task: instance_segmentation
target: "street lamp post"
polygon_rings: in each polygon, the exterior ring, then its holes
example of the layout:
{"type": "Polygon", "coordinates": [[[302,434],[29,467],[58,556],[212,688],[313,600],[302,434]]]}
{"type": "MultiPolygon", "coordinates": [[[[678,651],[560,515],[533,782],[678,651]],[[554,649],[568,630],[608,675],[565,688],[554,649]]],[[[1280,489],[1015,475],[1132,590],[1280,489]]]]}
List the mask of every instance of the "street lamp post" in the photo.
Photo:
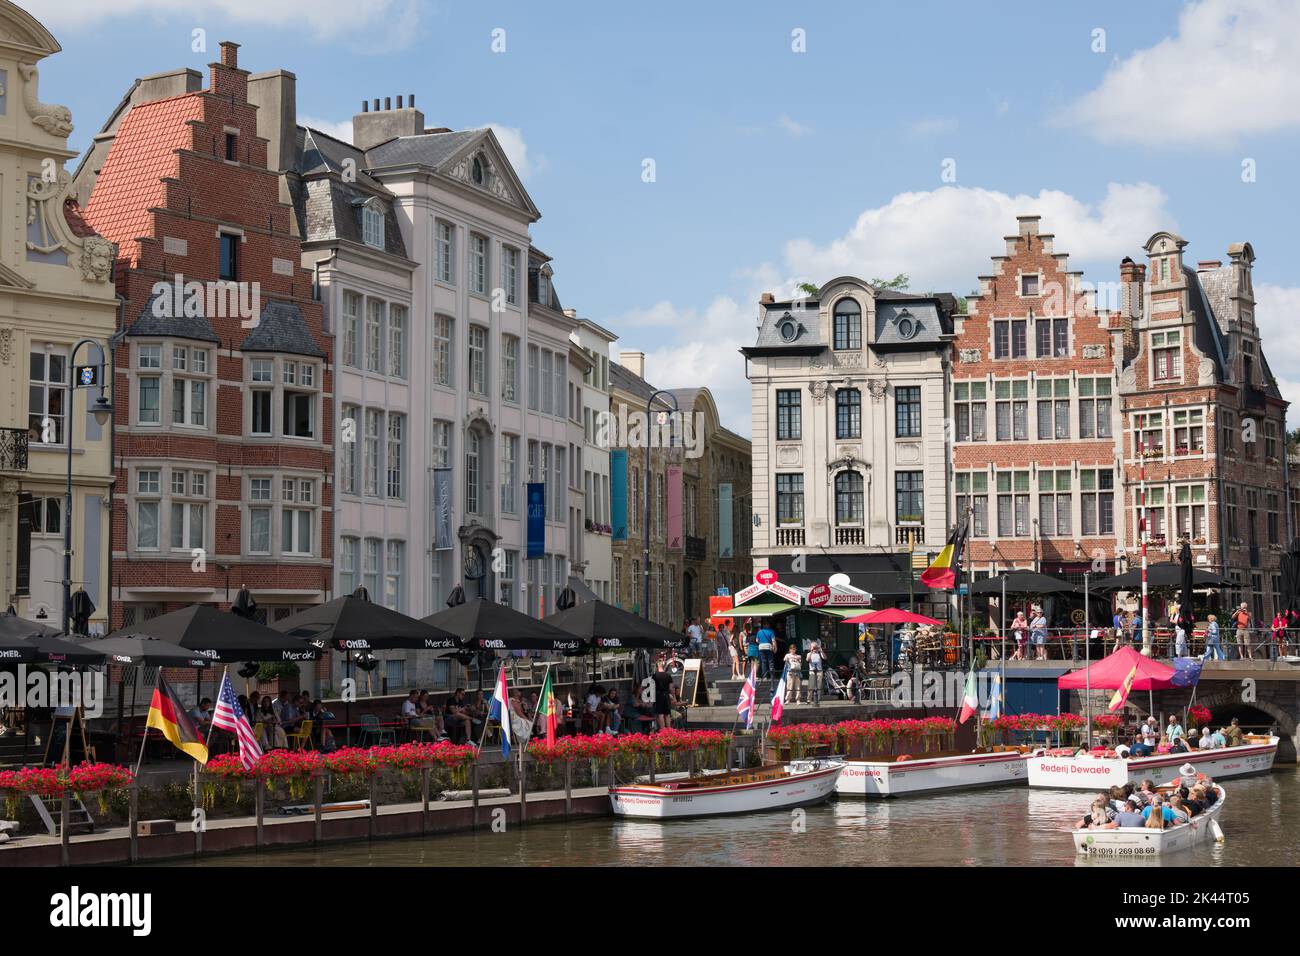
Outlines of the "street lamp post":
{"type": "MultiPolygon", "coordinates": [[[[72,549],[73,439],[75,396],[77,389],[93,387],[91,380],[84,383],[78,382],[76,358],[81,346],[95,346],[100,348],[102,360],[107,358],[107,347],[91,339],[82,339],[73,347],[69,359],[69,377],[70,387],[65,417],[66,467],[66,478],[63,523],[64,529],[62,634],[70,635],[72,582],[72,549]]],[[[104,369],[107,362],[101,361],[98,374],[99,395],[93,407],[89,408],[98,424],[102,426],[111,421],[113,409],[105,394],[104,369]]]]}
{"type": "MultiPolygon", "coordinates": [[[[644,532],[643,551],[643,597],[642,608],[643,618],[649,620],[650,574],[650,545],[651,531],[650,527],[652,471],[651,458],[651,442],[647,433],[645,439],[645,474],[644,515],[643,528],[644,532]]],[[[651,412],[653,404],[662,395],[671,400],[671,415],[676,415],[679,411],[676,396],[668,390],[658,389],[646,401],[646,416],[647,432],[651,423],[651,412]]],[[[673,431],[669,431],[669,447],[671,447],[673,431]]]]}

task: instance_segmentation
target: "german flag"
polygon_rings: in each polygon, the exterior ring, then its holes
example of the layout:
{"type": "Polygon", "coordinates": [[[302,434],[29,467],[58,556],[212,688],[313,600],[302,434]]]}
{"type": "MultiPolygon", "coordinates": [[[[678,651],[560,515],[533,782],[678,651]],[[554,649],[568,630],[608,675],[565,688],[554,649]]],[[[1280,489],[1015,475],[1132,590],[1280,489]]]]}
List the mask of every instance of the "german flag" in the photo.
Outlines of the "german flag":
{"type": "Polygon", "coordinates": [[[160,673],[152,698],[145,727],[158,729],[167,740],[202,764],[208,762],[208,749],[202,737],[179,699],[160,673]]]}
{"type": "Polygon", "coordinates": [[[932,563],[922,574],[920,578],[921,583],[932,589],[954,589],[960,570],[960,566],[968,529],[969,515],[967,520],[954,528],[948,539],[946,544],[932,563]]]}

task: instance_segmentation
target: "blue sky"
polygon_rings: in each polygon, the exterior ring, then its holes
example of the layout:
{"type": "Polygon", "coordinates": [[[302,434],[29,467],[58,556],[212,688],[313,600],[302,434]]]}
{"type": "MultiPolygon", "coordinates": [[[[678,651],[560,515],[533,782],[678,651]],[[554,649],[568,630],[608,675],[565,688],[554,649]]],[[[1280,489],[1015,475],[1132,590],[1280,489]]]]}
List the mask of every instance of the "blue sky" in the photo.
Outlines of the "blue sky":
{"type": "Polygon", "coordinates": [[[705,385],[714,390],[728,425],[748,434],[748,387],[737,348],[752,339],[757,293],[851,272],[869,278],[907,272],[916,288],[968,293],[1020,213],[1035,212],[1090,280],[1114,281],[1118,261],[1163,227],[1189,239],[1188,259],[1221,258],[1230,242],[1252,241],[1266,352],[1289,397],[1300,402],[1300,338],[1288,332],[1300,307],[1300,268],[1291,213],[1300,206],[1295,160],[1300,132],[1300,0],[1217,0],[1057,5],[1038,2],[527,4],[341,0],[30,0],[23,4],[51,27],[65,49],[42,70],[41,97],[74,110],[73,148],[82,148],[136,76],[186,65],[203,70],[223,38],[241,42],[241,65],[254,71],[284,66],[298,74],[299,116],[333,129],[348,122],[362,99],[414,92],[430,126],[496,126],[543,215],[533,241],[555,258],[557,287],[566,304],[621,334],[619,346],[649,352],[649,377],[660,385],[705,385]],[[191,52],[193,29],[206,30],[208,53],[191,52]],[[495,29],[504,30],[505,52],[491,50],[495,29]],[[644,160],[654,160],[654,182],[642,181],[644,160]],[[956,170],[954,183],[940,179],[945,160],[956,170]],[[1245,161],[1253,161],[1254,182],[1242,182],[1245,161]]]}

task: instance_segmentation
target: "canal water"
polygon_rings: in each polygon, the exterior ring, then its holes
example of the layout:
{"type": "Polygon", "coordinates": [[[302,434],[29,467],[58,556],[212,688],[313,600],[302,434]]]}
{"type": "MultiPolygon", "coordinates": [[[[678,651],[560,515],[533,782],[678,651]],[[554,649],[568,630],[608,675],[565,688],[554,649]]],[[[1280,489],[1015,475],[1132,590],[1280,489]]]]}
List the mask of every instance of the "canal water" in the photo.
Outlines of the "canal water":
{"type": "Polygon", "coordinates": [[[540,866],[645,865],[742,866],[818,865],[841,866],[955,865],[1204,866],[1300,866],[1300,768],[1288,765],[1265,776],[1225,782],[1229,800],[1220,819],[1227,840],[1148,860],[1116,862],[1077,858],[1066,829],[1087,810],[1092,794],[1016,787],[883,801],[838,796],[823,806],[806,809],[800,832],[790,811],[659,823],[608,818],[539,823],[501,833],[487,831],[211,857],[195,863],[204,866],[540,866]]]}

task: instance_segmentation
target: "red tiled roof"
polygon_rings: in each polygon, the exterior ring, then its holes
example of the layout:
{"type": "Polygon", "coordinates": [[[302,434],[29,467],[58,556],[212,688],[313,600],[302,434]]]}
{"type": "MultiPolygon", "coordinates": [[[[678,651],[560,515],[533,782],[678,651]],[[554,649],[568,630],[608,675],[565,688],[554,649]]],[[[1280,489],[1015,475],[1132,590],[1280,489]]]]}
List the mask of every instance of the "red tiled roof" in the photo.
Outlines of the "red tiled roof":
{"type": "Polygon", "coordinates": [[[65,220],[68,224],[74,236],[81,238],[98,235],[95,231],[85,220],[79,205],[75,199],[69,198],[64,201],[63,211],[65,220]]]}
{"type": "Polygon", "coordinates": [[[132,107],[120,125],[111,148],[95,184],[84,217],[102,236],[118,244],[121,256],[134,265],[139,259],[139,250],[134,240],[151,234],[150,208],[161,206],[165,198],[164,177],[176,177],[179,173],[177,150],[190,146],[191,132],[186,121],[203,119],[203,101],[199,94],[189,93],[132,107]]]}

